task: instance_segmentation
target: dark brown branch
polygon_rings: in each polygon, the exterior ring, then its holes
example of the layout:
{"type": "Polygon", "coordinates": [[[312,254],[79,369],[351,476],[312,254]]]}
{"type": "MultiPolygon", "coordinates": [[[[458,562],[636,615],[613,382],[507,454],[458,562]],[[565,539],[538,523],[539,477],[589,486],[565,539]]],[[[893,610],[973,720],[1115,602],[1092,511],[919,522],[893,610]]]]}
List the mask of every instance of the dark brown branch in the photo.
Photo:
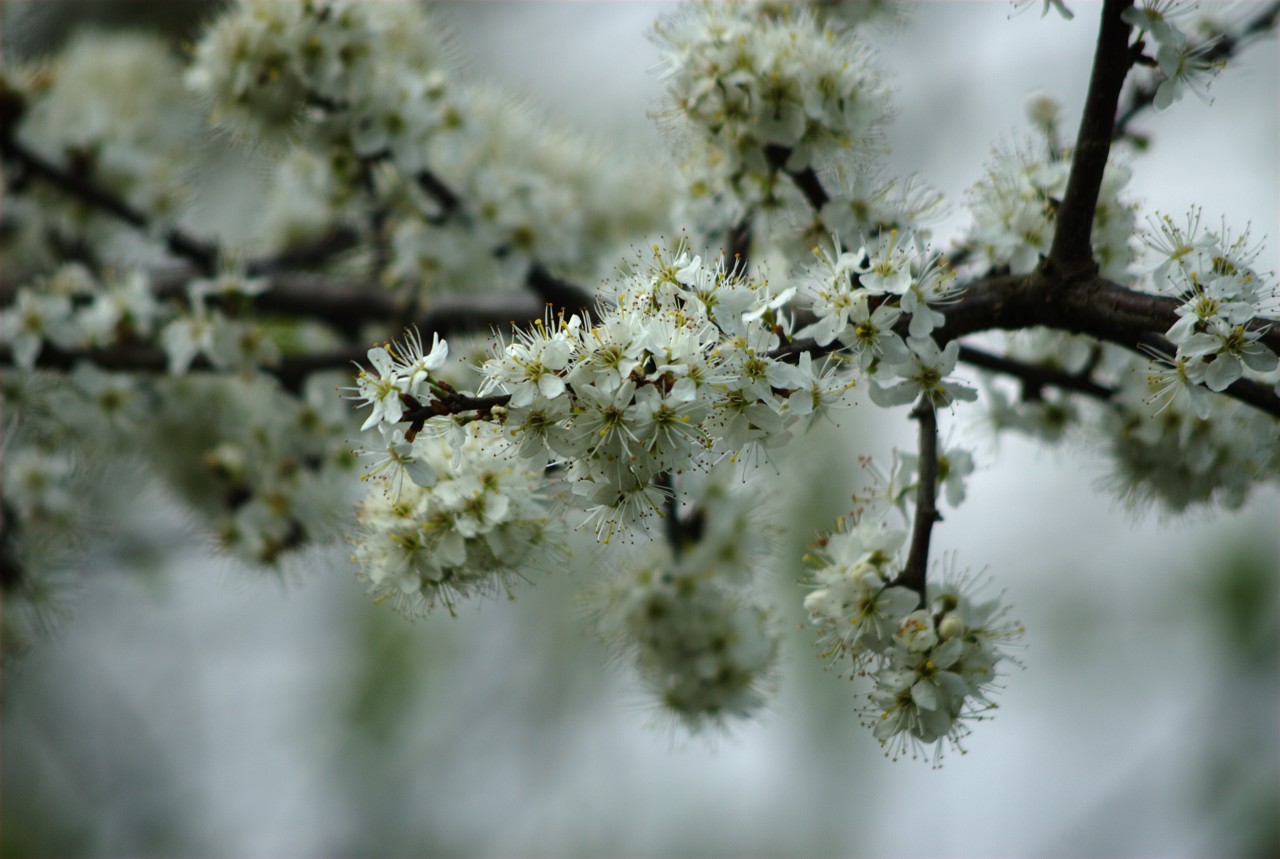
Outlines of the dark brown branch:
{"type": "Polygon", "coordinates": [[[539,263],[533,262],[526,276],[526,285],[531,292],[551,307],[553,313],[567,316],[578,315],[585,320],[589,320],[596,302],[595,298],[579,286],[554,275],[539,263]]]}
{"type": "Polygon", "coordinates": [[[935,406],[928,396],[922,396],[910,415],[919,422],[919,460],[917,480],[915,515],[907,560],[901,573],[893,584],[909,588],[919,595],[919,606],[924,608],[927,580],[927,571],[932,529],[942,519],[936,504],[938,473],[937,426],[935,406]]]}
{"type": "MultiPolygon", "coordinates": [[[[267,291],[253,299],[254,308],[263,313],[325,322],[353,337],[366,325],[385,322],[405,313],[407,307],[395,293],[359,280],[334,278],[316,274],[295,273],[273,276],[267,291]]],[[[529,321],[542,317],[545,305],[533,296],[522,293],[493,293],[489,294],[446,294],[431,299],[426,311],[411,321],[424,331],[448,334],[484,332],[504,325],[529,321]]],[[[177,270],[158,275],[154,281],[158,299],[174,299],[184,296],[189,272],[177,270]]],[[[11,295],[0,288],[0,306],[11,300],[11,295]]]]}
{"type": "MultiPolygon", "coordinates": [[[[473,412],[483,416],[490,414],[495,407],[505,406],[510,400],[510,394],[495,395],[484,397],[472,397],[450,390],[444,397],[422,404],[417,402],[413,397],[403,396],[409,406],[403,413],[402,420],[410,423],[410,432],[416,433],[421,430],[426,421],[434,417],[473,412]]],[[[406,434],[406,439],[413,437],[406,434]]]]}
{"type": "Polygon", "coordinates": [[[1123,12],[1132,6],[1133,0],[1105,0],[1103,8],[1092,73],[1072,161],[1067,187],[1057,214],[1057,223],[1049,259],[1060,271],[1069,273],[1096,269],[1092,256],[1091,233],[1100,187],[1109,153],[1120,92],[1130,67],[1132,58],[1129,49],[1130,26],[1120,18],[1123,12]]]}
{"type": "Polygon", "coordinates": [[[730,264],[739,270],[745,269],[748,263],[750,249],[752,242],[752,221],[751,212],[747,212],[731,226],[728,232],[726,254],[730,264]]]}
{"type": "MultiPolygon", "coordinates": [[[[966,335],[988,330],[1019,330],[1034,327],[1045,327],[1085,335],[1146,355],[1153,349],[1171,355],[1177,351],[1162,336],[1178,320],[1176,299],[1132,290],[1098,277],[1074,287],[1051,273],[1040,271],[1026,277],[1000,276],[970,285],[960,300],[943,309],[948,319],[933,335],[940,345],[966,335]]],[[[1242,378],[1227,388],[1223,393],[1280,419],[1280,397],[1269,387],[1242,378]]],[[[1275,352],[1280,352],[1280,326],[1263,319],[1250,327],[1261,333],[1259,341],[1275,352]]]]}
{"type": "MultiPolygon", "coordinates": [[[[253,299],[253,306],[257,312],[321,321],[350,336],[356,335],[365,323],[376,320],[388,320],[403,312],[403,306],[391,291],[358,280],[338,279],[317,274],[283,273],[271,277],[269,289],[253,299]]],[[[181,299],[186,293],[191,272],[175,270],[161,274],[153,281],[157,298],[161,300],[181,299]]]]}
{"type": "MultiPolygon", "coordinates": [[[[1027,276],[1002,275],[980,280],[965,287],[959,300],[940,308],[947,320],[933,335],[940,345],[968,334],[989,330],[1016,330],[1040,326],[1086,335],[1135,350],[1146,337],[1163,335],[1178,319],[1176,312],[1180,302],[1170,297],[1133,290],[1099,277],[1073,285],[1054,273],[1036,272],[1027,276]]],[[[1261,332],[1260,342],[1280,353],[1280,325],[1263,318],[1250,327],[1261,332]]]]}
{"type": "Polygon", "coordinates": [[[445,221],[462,211],[462,200],[452,189],[430,170],[424,168],[415,174],[414,178],[419,186],[440,208],[437,218],[440,223],[445,221]]]}
{"type": "Polygon", "coordinates": [[[316,266],[331,260],[338,255],[359,246],[361,237],[355,229],[340,225],[316,239],[282,251],[278,253],[251,260],[246,267],[246,274],[252,277],[285,273],[316,266]]]}
{"type": "Polygon", "coordinates": [[[797,171],[787,170],[785,166],[792,153],[790,148],[771,143],[764,148],[766,159],[772,169],[785,173],[802,193],[809,204],[815,212],[820,212],[829,198],[816,172],[810,167],[797,171]]]}
{"type": "Polygon", "coordinates": [[[671,550],[673,558],[680,559],[688,537],[684,532],[679,517],[679,499],[675,489],[674,477],[670,471],[665,471],[658,474],[653,480],[653,484],[663,490],[663,529],[664,537],[671,550]]]}
{"type": "MultiPolygon", "coordinates": [[[[501,326],[527,323],[542,317],[545,308],[530,296],[495,295],[491,296],[447,296],[440,299],[414,323],[421,331],[438,333],[442,335],[485,332],[501,326]]],[[[110,371],[158,374],[167,371],[168,358],[160,348],[144,343],[120,344],[106,348],[61,350],[46,342],[36,360],[36,368],[68,371],[84,360],[110,371]]],[[[367,346],[349,346],[324,351],[284,356],[273,366],[261,368],[263,372],[276,377],[288,390],[299,391],[307,377],[317,372],[351,368],[353,364],[366,360],[367,346]]],[[[315,303],[331,302],[329,311],[338,312],[346,306],[367,308],[363,298],[336,290],[328,298],[321,289],[315,303]]],[[[275,299],[288,298],[272,307],[277,311],[296,302],[307,303],[306,292],[276,294],[275,299]]],[[[0,366],[13,366],[12,355],[7,346],[0,346],[0,366]]],[[[203,371],[214,369],[202,356],[192,363],[192,370],[203,371]]],[[[273,293],[268,293],[256,299],[260,303],[273,293]]]]}
{"type": "MultiPolygon", "coordinates": [[[[439,212],[429,219],[434,225],[441,225],[456,216],[464,216],[462,198],[445,182],[427,167],[412,174],[412,179],[418,186],[439,208],[439,212]]],[[[383,149],[363,156],[358,160],[367,168],[374,164],[392,160],[392,153],[390,149],[383,149]]]]}

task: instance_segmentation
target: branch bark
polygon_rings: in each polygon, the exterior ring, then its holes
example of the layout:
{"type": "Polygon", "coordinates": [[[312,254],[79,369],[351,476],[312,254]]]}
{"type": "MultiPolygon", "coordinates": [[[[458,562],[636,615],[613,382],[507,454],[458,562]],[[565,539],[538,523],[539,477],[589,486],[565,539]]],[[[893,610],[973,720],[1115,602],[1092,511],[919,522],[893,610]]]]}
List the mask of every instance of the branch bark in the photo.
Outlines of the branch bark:
{"type": "Polygon", "coordinates": [[[1072,161],[1067,187],[1058,210],[1054,239],[1048,258],[1053,265],[1063,272],[1097,270],[1092,258],[1091,231],[1100,187],[1109,153],[1120,92],[1132,61],[1129,46],[1130,26],[1121,19],[1123,12],[1132,6],[1134,0],[1104,0],[1092,73],[1072,161]]]}
{"type": "Polygon", "coordinates": [[[935,406],[926,394],[922,396],[910,415],[919,422],[919,469],[917,479],[916,504],[911,541],[907,559],[902,572],[893,584],[909,588],[919,595],[919,607],[924,607],[926,598],[927,572],[932,529],[941,519],[936,503],[938,473],[937,426],[935,406]]]}

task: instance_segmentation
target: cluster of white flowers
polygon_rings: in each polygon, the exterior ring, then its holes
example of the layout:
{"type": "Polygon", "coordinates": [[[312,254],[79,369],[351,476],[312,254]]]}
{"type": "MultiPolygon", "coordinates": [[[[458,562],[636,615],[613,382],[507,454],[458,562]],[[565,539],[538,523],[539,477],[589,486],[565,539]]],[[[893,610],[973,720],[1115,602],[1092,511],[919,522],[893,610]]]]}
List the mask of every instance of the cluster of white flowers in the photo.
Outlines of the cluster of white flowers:
{"type": "Polygon", "coordinates": [[[936,405],[976,399],[976,391],[947,378],[956,365],[959,344],[953,341],[941,349],[930,334],[945,318],[932,306],[956,297],[950,286],[955,273],[943,261],[920,248],[913,234],[889,230],[854,253],[842,251],[837,240],[833,251],[817,250],[818,261],[810,266],[798,284],[818,320],[798,333],[824,347],[837,340],[855,357],[861,370],[878,383],[870,390],[873,401],[885,406],[905,404],[923,396],[936,405]],[[895,329],[905,313],[908,324],[906,341],[895,329]]]}
{"type": "MultiPolygon", "coordinates": [[[[0,71],[0,77],[12,74],[28,105],[16,134],[22,143],[58,162],[64,159],[131,204],[153,216],[156,230],[171,222],[181,204],[190,196],[190,157],[198,151],[199,113],[182,85],[180,64],[162,41],[138,32],[82,32],[68,43],[55,64],[33,64],[25,69],[0,71]],[[155,116],[164,116],[165,122],[156,123],[155,116]]],[[[26,209],[26,193],[6,199],[5,207],[14,206],[25,216],[19,220],[36,246],[39,232],[48,231],[67,237],[87,233],[96,242],[122,244],[121,226],[87,206],[70,204],[65,196],[36,189],[37,208],[26,209]]]]}
{"type": "Polygon", "coordinates": [[[1141,35],[1150,37],[1156,41],[1156,61],[1161,77],[1152,102],[1157,110],[1166,110],[1188,90],[1207,101],[1207,92],[1212,80],[1226,63],[1208,58],[1215,46],[1212,40],[1193,45],[1189,43],[1184,29],[1178,26],[1178,19],[1185,17],[1195,10],[1195,4],[1180,4],[1173,0],[1144,0],[1122,13],[1122,20],[1139,30],[1141,35]]]}
{"type": "Polygon", "coordinates": [[[1241,380],[1273,386],[1279,379],[1277,355],[1262,341],[1278,303],[1275,283],[1252,267],[1260,251],[1247,232],[1233,237],[1225,226],[1216,231],[1201,228],[1201,211],[1192,209],[1180,225],[1168,216],[1153,219],[1143,238],[1152,286],[1178,299],[1177,320],[1165,334],[1176,354],[1156,356],[1143,368],[1138,358],[1108,350],[1106,355],[1119,389],[1105,422],[1106,435],[1117,465],[1113,481],[1123,495],[1136,499],[1157,498],[1175,511],[1213,499],[1232,507],[1241,505],[1256,481],[1276,478],[1280,447],[1273,420],[1232,400],[1211,395],[1241,380]]]}
{"type": "MultiPolygon", "coordinates": [[[[947,303],[963,300],[951,262],[931,250],[928,228],[942,197],[919,181],[882,175],[880,131],[890,112],[889,93],[856,26],[877,4],[699,0],[657,23],[667,122],[679,140],[683,180],[594,149],[519,103],[457,73],[440,30],[419,4],[305,0],[230,4],[194,44],[185,76],[161,40],[121,35],[74,39],[60,61],[0,72],[0,154],[19,168],[0,234],[9,281],[0,315],[0,350],[17,370],[0,378],[0,392],[14,416],[0,439],[0,591],[39,562],[37,548],[87,530],[89,466],[126,451],[211,521],[222,548],[271,569],[309,544],[344,533],[370,594],[412,616],[499,589],[562,558],[568,521],[634,553],[594,589],[598,632],[626,652],[665,707],[692,728],[759,711],[777,658],[776,636],[752,582],[768,554],[755,484],[730,481],[861,386],[882,407],[919,402],[925,460],[899,452],[860,506],[815,552],[814,586],[804,602],[826,658],[873,682],[865,718],[890,755],[958,742],[986,709],[1006,645],[1022,631],[951,568],[926,577],[927,525],[938,501],[960,504],[974,459],[967,449],[936,445],[936,408],[977,399],[977,390],[953,378],[962,344],[945,338],[947,303]],[[303,382],[289,369],[323,364],[388,320],[337,320],[324,311],[264,317],[254,300],[298,264],[358,298],[365,285],[398,289],[394,304],[411,320],[442,290],[503,293],[602,279],[626,245],[671,223],[671,190],[684,182],[676,216],[696,238],[625,265],[590,312],[564,312],[490,341],[463,361],[435,332],[373,347],[350,388],[316,373],[303,382]],[[233,162],[265,177],[237,206],[249,215],[233,226],[183,204],[191,180],[221,185],[233,162]],[[254,147],[224,160],[215,141],[197,145],[199,111],[184,86],[203,94],[213,124],[254,147]],[[349,442],[362,418],[363,482],[349,442]],[[91,362],[141,371],[109,374],[91,362]],[[924,494],[919,471],[937,482],[924,494]]],[[[986,396],[994,425],[1057,440],[1088,416],[1115,462],[1114,485],[1125,497],[1157,497],[1174,509],[1216,499],[1234,506],[1259,482],[1280,479],[1280,440],[1273,417],[1220,394],[1280,395],[1272,322],[1280,305],[1249,238],[1160,218],[1145,239],[1151,268],[1138,272],[1135,207],[1122,199],[1130,170],[1113,161],[1102,179],[1090,240],[1102,278],[1144,290],[1173,354],[1148,357],[1063,332],[1021,331],[998,356],[968,358],[1003,371],[986,396]]],[[[1059,146],[1056,104],[1041,97],[1030,108],[1045,153],[1004,152],[971,194],[973,225],[953,258],[979,281],[994,273],[1033,274],[1050,249],[1073,155],[1059,146]]],[[[1173,0],[1140,0],[1122,19],[1154,44],[1158,83],[1137,92],[1163,110],[1188,89],[1204,96],[1215,45],[1191,43],[1173,0]]]]}
{"type": "Polygon", "coordinates": [[[1275,480],[1280,474],[1280,444],[1274,420],[1232,400],[1211,396],[1196,384],[1187,382],[1182,364],[1158,366],[1156,371],[1144,377],[1137,366],[1130,374],[1131,384],[1123,386],[1101,422],[1101,439],[1113,459],[1113,472],[1107,482],[1121,497],[1136,504],[1158,499],[1164,509],[1178,511],[1214,500],[1230,508],[1239,507],[1261,480],[1275,480]],[[1201,392],[1212,402],[1210,419],[1200,418],[1193,390],[1201,392]],[[1174,396],[1171,388],[1183,392],[1184,396],[1174,396]]]}
{"type": "Polygon", "coordinates": [[[30,369],[47,343],[64,350],[108,346],[116,343],[142,340],[151,335],[160,309],[148,279],[141,271],[133,270],[100,281],[83,265],[75,262],[62,265],[51,274],[17,290],[14,304],[0,312],[0,335],[13,351],[15,364],[30,369]]]}
{"type": "MultiPolygon", "coordinates": [[[[996,599],[978,603],[971,594],[971,580],[954,576],[950,582],[930,583],[923,595],[900,584],[902,562],[898,556],[907,532],[889,526],[882,517],[857,517],[839,521],[836,532],[823,539],[814,557],[816,588],[804,599],[811,621],[821,632],[819,644],[826,659],[850,659],[849,676],[870,676],[873,682],[866,721],[876,737],[894,759],[907,750],[916,758],[922,745],[946,741],[957,747],[968,731],[964,723],[994,706],[989,699],[998,664],[1007,659],[1003,646],[1022,633],[1018,625],[1005,620],[1006,609],[996,599]]],[[[935,763],[941,756],[942,743],[935,747],[935,763]]]]}
{"type": "MultiPolygon", "coordinates": [[[[1015,275],[1030,274],[1050,250],[1056,226],[1057,207],[1064,196],[1072,162],[1067,158],[1037,158],[1029,152],[998,153],[986,177],[972,189],[970,209],[975,220],[965,243],[976,251],[989,268],[1006,267],[1015,275]]],[[[1100,189],[1092,227],[1091,244],[1102,276],[1123,283],[1131,279],[1127,271],[1134,255],[1131,243],[1136,227],[1135,206],[1120,199],[1131,176],[1129,169],[1112,161],[1107,164],[1100,189]]]]}
{"type": "Polygon", "coordinates": [[[762,449],[781,443],[794,419],[820,413],[838,403],[851,382],[840,379],[825,362],[808,359],[794,365],[773,355],[790,323],[780,311],[794,291],[775,293],[768,283],[683,251],[674,257],[655,246],[653,260],[632,270],[616,287],[616,300],[598,312],[599,320],[585,326],[578,317],[535,326],[507,344],[500,344],[483,367],[483,393],[502,392],[511,394],[504,423],[524,455],[539,463],[566,462],[565,477],[593,511],[599,534],[606,539],[618,526],[634,523],[659,508],[662,492],[652,483],[659,474],[696,468],[751,447],[762,449]]]}
{"type": "Polygon", "coordinates": [[[398,481],[385,474],[371,485],[368,495],[357,509],[358,532],[350,538],[360,578],[370,583],[370,592],[378,601],[387,600],[400,611],[415,617],[442,603],[451,613],[458,598],[490,591],[498,584],[508,588],[510,578],[522,577],[554,553],[559,542],[548,535],[548,515],[543,501],[542,476],[508,451],[498,431],[475,422],[457,433],[463,438],[446,439],[443,435],[421,436],[412,443],[414,461],[407,469],[414,481],[398,481]]]}
{"type": "Polygon", "coordinates": [[[944,202],[942,194],[911,175],[903,180],[884,178],[875,164],[861,161],[854,166],[837,165],[825,185],[829,198],[819,211],[819,218],[826,234],[849,238],[851,245],[853,240],[898,230],[903,233],[913,233],[917,241],[924,242],[929,234],[926,222],[941,214],[944,202]]]}
{"type": "Polygon", "coordinates": [[[298,396],[289,396],[271,378],[202,374],[160,379],[156,396],[161,407],[145,421],[145,455],[177,495],[210,520],[220,548],[255,566],[278,568],[287,557],[316,541],[339,537],[340,524],[355,499],[355,460],[341,443],[350,430],[350,411],[333,395],[334,375],[312,377],[298,396]]]}
{"type": "Polygon", "coordinates": [[[283,153],[268,197],[269,233],[293,241],[337,223],[377,222],[378,241],[385,243],[379,278],[387,284],[411,288],[422,295],[451,290],[460,282],[495,291],[520,288],[532,264],[593,279],[603,274],[624,237],[655,226],[654,213],[664,210],[670,185],[646,169],[599,171],[600,159],[584,139],[537,115],[523,102],[454,73],[438,25],[417,4],[326,1],[285,4],[246,3],[234,7],[203,36],[187,79],[192,86],[213,98],[213,120],[245,131],[255,141],[267,134],[297,145],[283,153]]]}
{"type": "Polygon", "coordinates": [[[237,319],[223,312],[214,302],[237,302],[259,295],[269,287],[265,278],[249,278],[229,269],[212,279],[198,278],[188,284],[188,307],[176,313],[160,332],[158,340],[168,359],[169,371],[175,374],[185,373],[197,357],[202,357],[218,370],[237,369],[247,374],[256,368],[273,365],[279,357],[277,345],[266,334],[261,324],[254,320],[237,319]]]}
{"type": "Polygon", "coordinates": [[[734,160],[728,171],[739,186],[749,179],[758,182],[773,171],[764,151],[770,144],[788,149],[787,169],[799,170],[814,163],[830,149],[856,149],[872,142],[888,113],[888,91],[868,61],[869,50],[847,29],[826,23],[809,8],[790,8],[775,14],[769,6],[747,2],[704,2],[690,5],[655,26],[655,38],[663,53],[663,73],[672,107],[720,151],[734,160]]]}
{"type": "Polygon", "coordinates": [[[184,374],[200,356],[216,369],[237,369],[244,372],[273,364],[278,358],[277,346],[266,334],[261,323],[253,319],[237,319],[221,311],[215,303],[251,298],[265,290],[268,282],[259,278],[247,278],[230,271],[211,279],[196,278],[188,284],[188,309],[160,301],[147,274],[137,269],[106,273],[101,280],[82,264],[72,262],[60,267],[51,274],[17,290],[14,303],[0,312],[0,335],[13,351],[15,364],[28,369],[34,367],[46,343],[65,351],[109,348],[118,345],[135,345],[155,339],[167,357],[170,373],[184,374]]]}
{"type": "Polygon", "coordinates": [[[443,51],[438,34],[412,4],[348,2],[344,0],[306,0],[296,3],[244,3],[233,6],[202,35],[187,75],[188,84],[212,100],[214,118],[232,129],[258,138],[299,137],[322,147],[330,141],[341,141],[364,157],[389,155],[409,173],[421,168],[422,140],[447,120],[448,105],[439,66],[443,51]],[[395,64],[384,61],[394,55],[395,64]]]}
{"type": "Polygon", "coordinates": [[[605,584],[590,592],[590,606],[598,616],[596,632],[614,647],[634,660],[640,678],[654,693],[664,709],[692,729],[754,715],[766,701],[779,645],[767,611],[750,589],[770,551],[767,525],[758,514],[760,509],[752,492],[729,493],[723,467],[700,487],[693,490],[677,528],[684,531],[676,540],[633,548],[631,560],[605,584]]]}
{"type": "MultiPolygon", "coordinates": [[[[1274,314],[1280,303],[1274,284],[1269,284],[1251,267],[1261,249],[1250,244],[1248,231],[1232,239],[1228,232],[1199,231],[1199,211],[1190,214],[1185,228],[1177,226],[1168,216],[1154,222],[1155,231],[1148,235],[1149,246],[1159,259],[1153,273],[1156,285],[1183,300],[1176,312],[1179,319],[1165,334],[1177,350],[1175,359],[1189,382],[1200,382],[1213,391],[1221,391],[1246,374],[1246,369],[1262,375],[1276,369],[1278,356],[1260,340],[1265,329],[1255,322],[1261,317],[1274,314]]],[[[1209,406],[1206,398],[1192,398],[1200,418],[1207,418],[1209,406]]]]}

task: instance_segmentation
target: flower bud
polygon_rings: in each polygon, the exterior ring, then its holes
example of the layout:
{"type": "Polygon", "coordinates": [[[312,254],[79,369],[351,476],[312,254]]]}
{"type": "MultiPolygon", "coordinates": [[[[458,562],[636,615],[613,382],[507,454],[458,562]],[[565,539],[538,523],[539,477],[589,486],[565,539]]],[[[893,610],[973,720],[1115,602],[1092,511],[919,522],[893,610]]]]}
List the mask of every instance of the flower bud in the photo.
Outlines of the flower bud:
{"type": "Polygon", "coordinates": [[[965,625],[956,614],[947,614],[938,625],[938,634],[944,640],[950,640],[959,636],[965,632],[965,625]]]}

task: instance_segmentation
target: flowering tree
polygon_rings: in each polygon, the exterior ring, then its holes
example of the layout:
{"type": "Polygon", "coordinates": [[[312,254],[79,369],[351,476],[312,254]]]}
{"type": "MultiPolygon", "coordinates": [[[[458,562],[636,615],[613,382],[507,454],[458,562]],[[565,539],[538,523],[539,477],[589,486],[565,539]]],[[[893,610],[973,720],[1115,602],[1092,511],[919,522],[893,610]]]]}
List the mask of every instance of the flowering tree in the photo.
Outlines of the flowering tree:
{"type": "Polygon", "coordinates": [[[916,178],[886,176],[882,132],[892,115],[889,89],[859,31],[880,5],[700,2],[657,23],[673,159],[669,178],[597,164],[582,140],[548,133],[526,110],[461,75],[429,13],[415,5],[306,1],[236,5],[212,20],[179,62],[162,42],[139,36],[83,36],[50,65],[6,69],[0,80],[0,153],[5,169],[0,327],[5,413],[0,571],[8,652],[47,603],[74,544],[111,530],[110,514],[147,473],[160,476],[207,518],[223,549],[270,571],[315,543],[345,539],[371,596],[415,617],[560,566],[576,534],[598,539],[612,568],[591,590],[598,633],[628,655],[663,705],[692,727],[753,714],[773,681],[777,631],[754,583],[767,565],[770,531],[757,503],[762,483],[780,479],[771,455],[844,405],[910,406],[918,447],[873,464],[850,512],[813,546],[803,599],[823,658],[870,689],[859,711],[889,755],[957,743],[992,706],[990,690],[1021,627],[955,558],[937,559],[931,538],[942,508],[963,503],[971,451],[941,444],[939,426],[966,408],[987,408],[994,427],[1054,442],[1086,430],[1113,465],[1120,494],[1172,508],[1242,504],[1255,486],[1280,478],[1280,344],[1273,277],[1254,270],[1261,249],[1246,232],[1185,215],[1140,212],[1124,195],[1144,142],[1135,122],[1205,88],[1229,58],[1275,26],[1280,3],[1226,21],[1163,0],[1105,1],[1083,119],[1070,145],[1051,101],[1032,104],[1033,141],[998,156],[966,201],[972,225],[952,248],[930,244],[941,197],[916,178]],[[221,184],[257,182],[255,207],[218,218],[208,204],[221,184]]]}

